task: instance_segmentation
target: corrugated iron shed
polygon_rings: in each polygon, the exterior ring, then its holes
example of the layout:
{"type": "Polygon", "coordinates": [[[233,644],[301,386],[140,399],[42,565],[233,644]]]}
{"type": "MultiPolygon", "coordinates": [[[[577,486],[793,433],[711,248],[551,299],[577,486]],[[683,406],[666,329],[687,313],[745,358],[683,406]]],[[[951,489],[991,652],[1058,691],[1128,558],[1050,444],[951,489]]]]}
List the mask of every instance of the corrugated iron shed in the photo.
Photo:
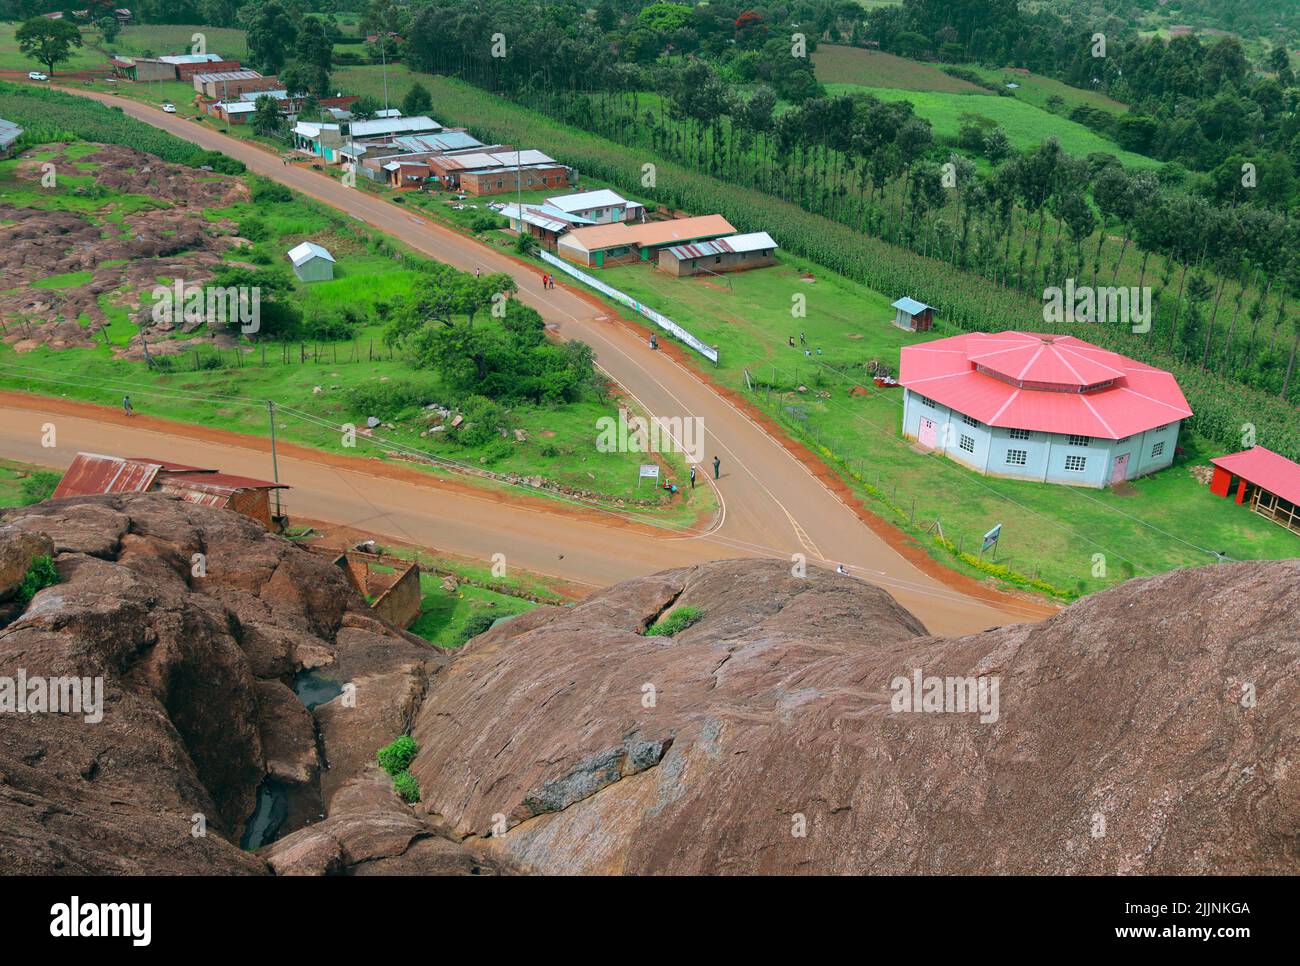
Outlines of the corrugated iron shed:
{"type": "Polygon", "coordinates": [[[56,488],[52,498],[128,492],[144,492],[150,489],[163,466],[159,463],[79,452],[56,488]]]}

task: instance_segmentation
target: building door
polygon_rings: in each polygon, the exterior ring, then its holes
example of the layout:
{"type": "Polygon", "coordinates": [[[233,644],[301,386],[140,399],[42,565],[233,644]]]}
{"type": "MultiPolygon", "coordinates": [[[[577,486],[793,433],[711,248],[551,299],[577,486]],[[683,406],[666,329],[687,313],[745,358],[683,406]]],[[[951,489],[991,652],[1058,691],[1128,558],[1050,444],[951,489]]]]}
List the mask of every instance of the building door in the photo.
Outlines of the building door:
{"type": "Polygon", "coordinates": [[[1127,478],[1127,468],[1130,454],[1126,453],[1115,458],[1114,460],[1110,484],[1115,484],[1124,482],[1127,478]]]}
{"type": "Polygon", "coordinates": [[[933,448],[935,444],[936,428],[936,424],[933,420],[921,416],[918,440],[921,445],[929,448],[933,448]]]}

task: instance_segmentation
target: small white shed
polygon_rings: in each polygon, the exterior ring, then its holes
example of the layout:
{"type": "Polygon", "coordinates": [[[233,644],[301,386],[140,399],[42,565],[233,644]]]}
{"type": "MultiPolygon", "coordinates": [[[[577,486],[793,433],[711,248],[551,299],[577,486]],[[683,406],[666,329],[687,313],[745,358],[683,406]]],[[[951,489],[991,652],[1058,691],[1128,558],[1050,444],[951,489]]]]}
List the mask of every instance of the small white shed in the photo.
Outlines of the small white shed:
{"type": "Polygon", "coordinates": [[[324,247],[312,242],[305,241],[289,251],[287,255],[299,280],[306,282],[329,280],[333,278],[334,265],[335,259],[324,247]]]}

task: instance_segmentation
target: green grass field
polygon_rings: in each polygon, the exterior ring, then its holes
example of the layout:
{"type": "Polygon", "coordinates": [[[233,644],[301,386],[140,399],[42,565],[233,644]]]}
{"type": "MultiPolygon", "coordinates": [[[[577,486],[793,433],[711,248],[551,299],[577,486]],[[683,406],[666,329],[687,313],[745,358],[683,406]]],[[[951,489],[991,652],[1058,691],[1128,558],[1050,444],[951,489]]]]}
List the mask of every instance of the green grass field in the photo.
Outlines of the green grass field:
{"type": "Polygon", "coordinates": [[[1125,113],[1128,109],[1127,105],[1098,91],[1084,90],[1044,76],[983,67],[975,64],[960,65],[989,81],[1000,84],[1013,83],[1019,86],[1013,90],[1015,98],[1047,111],[1047,101],[1055,95],[1065,101],[1067,112],[1077,106],[1083,105],[1117,115],[1125,113]]]}
{"type": "MultiPolygon", "coordinates": [[[[191,52],[195,43],[194,34],[203,34],[204,52],[218,54],[227,59],[246,59],[248,55],[244,30],[190,25],[150,24],[124,27],[112,43],[106,43],[97,31],[89,27],[82,27],[83,46],[74,50],[71,59],[55,67],[55,76],[64,72],[107,69],[109,53],[124,56],[158,56],[191,52]]],[[[45,70],[22,53],[15,39],[18,22],[0,23],[0,69],[21,70],[45,70]]]]}
{"type": "Polygon", "coordinates": [[[60,475],[32,465],[10,460],[0,460],[0,509],[24,506],[37,502],[48,497],[58,483],[60,475]]]}
{"type": "Polygon", "coordinates": [[[1095,151],[1112,154],[1128,167],[1152,169],[1160,166],[1160,161],[1120,149],[1115,143],[1080,124],[1012,97],[905,90],[845,84],[827,84],[827,90],[833,93],[867,92],[886,100],[909,100],[917,114],[930,122],[937,138],[956,139],[965,113],[976,114],[992,120],[1005,130],[1016,149],[1034,149],[1050,136],[1055,136],[1067,153],[1083,157],[1095,151]]]}
{"type": "Polygon", "coordinates": [[[935,66],[880,51],[836,45],[820,45],[812,55],[816,79],[825,84],[851,84],[863,86],[922,91],[937,91],[955,93],[985,93],[982,88],[965,80],[948,75],[935,66]]]}

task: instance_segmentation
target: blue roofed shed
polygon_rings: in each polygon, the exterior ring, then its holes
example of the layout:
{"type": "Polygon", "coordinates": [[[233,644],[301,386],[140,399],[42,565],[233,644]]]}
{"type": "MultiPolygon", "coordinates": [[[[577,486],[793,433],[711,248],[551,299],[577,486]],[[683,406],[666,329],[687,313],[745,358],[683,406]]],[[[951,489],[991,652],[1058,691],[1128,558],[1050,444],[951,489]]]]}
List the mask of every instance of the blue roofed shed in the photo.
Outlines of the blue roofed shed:
{"type": "Polygon", "coordinates": [[[932,328],[934,308],[904,295],[891,305],[896,311],[894,324],[907,331],[922,332],[928,331],[932,328]]]}

